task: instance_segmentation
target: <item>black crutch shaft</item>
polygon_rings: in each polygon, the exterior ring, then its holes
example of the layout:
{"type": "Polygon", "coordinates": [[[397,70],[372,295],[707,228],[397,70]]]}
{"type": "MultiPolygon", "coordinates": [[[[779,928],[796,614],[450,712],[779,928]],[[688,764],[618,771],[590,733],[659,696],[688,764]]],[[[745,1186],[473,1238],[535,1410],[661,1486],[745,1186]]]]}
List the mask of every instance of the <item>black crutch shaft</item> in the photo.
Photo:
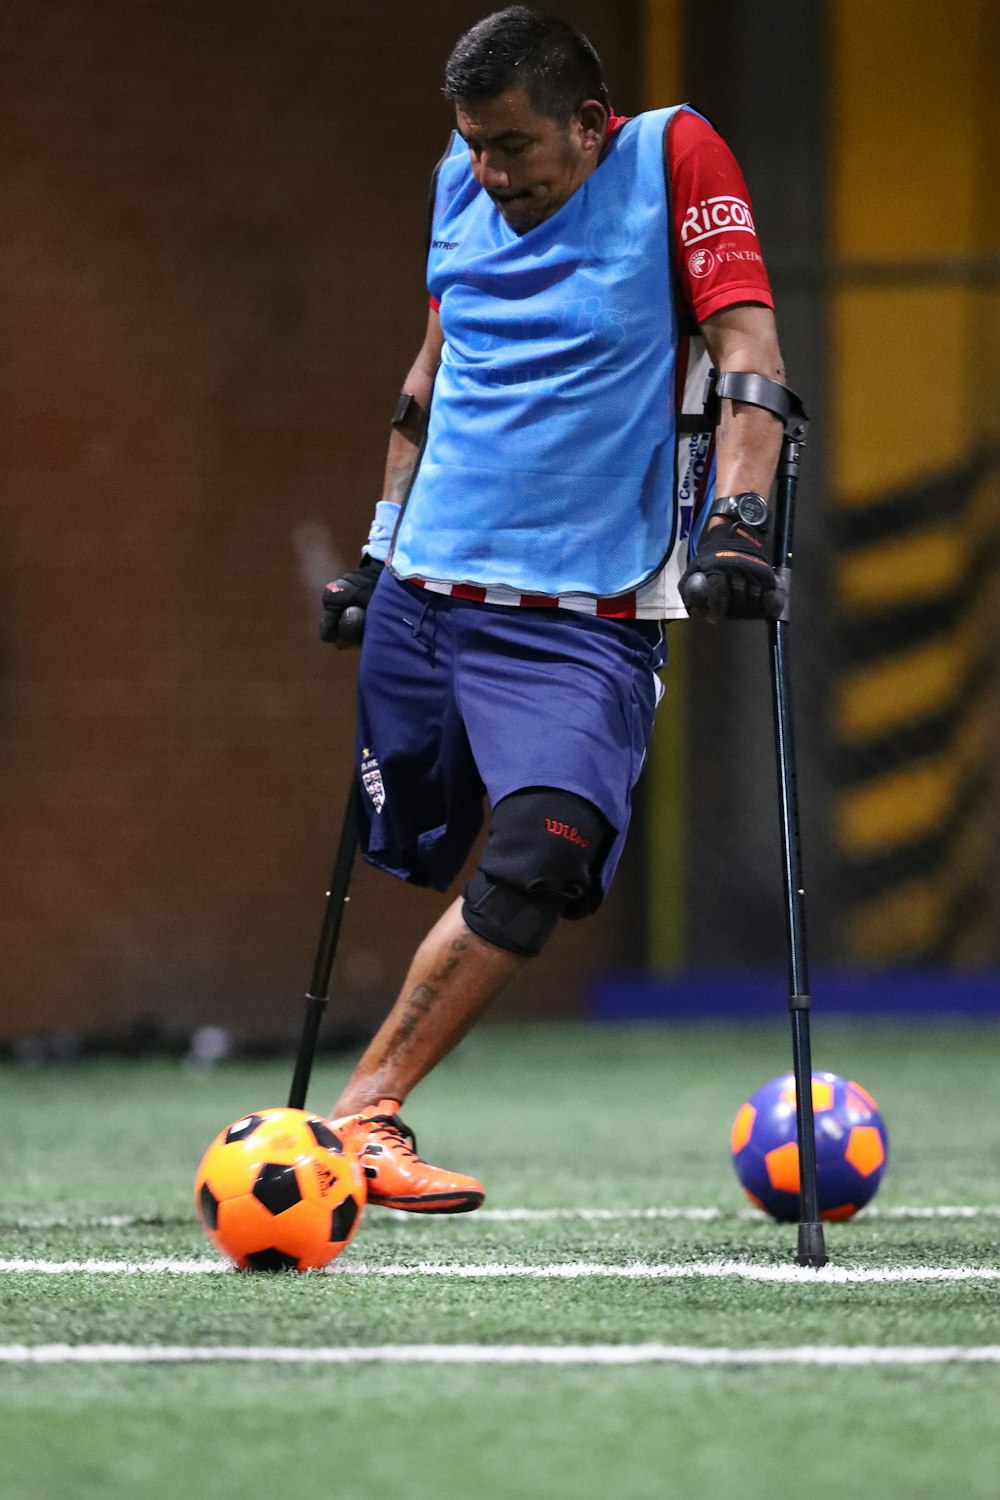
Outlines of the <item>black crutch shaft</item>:
{"type": "MultiPolygon", "coordinates": [[[[789,1006],[791,1022],[800,1174],[800,1216],[797,1261],[804,1265],[821,1266],[827,1262],[823,1225],[819,1222],[816,1156],[811,1081],[810,1002],[805,935],[805,912],[787,648],[787,601],[783,616],[770,625],[772,678],[787,938],[789,1006]]],[[[776,497],[776,562],[787,593],[790,587],[795,497],[800,449],[799,435],[793,423],[785,434],[779,464],[776,497]]]]}
{"type": "Polygon", "coordinates": [[[358,838],[356,789],[352,779],[328,893],[323,922],[306,1003],[306,1012],[288,1102],[290,1108],[304,1109],[317,1046],[320,1027],[328,1000],[331,976],[349,891],[358,838]]]}

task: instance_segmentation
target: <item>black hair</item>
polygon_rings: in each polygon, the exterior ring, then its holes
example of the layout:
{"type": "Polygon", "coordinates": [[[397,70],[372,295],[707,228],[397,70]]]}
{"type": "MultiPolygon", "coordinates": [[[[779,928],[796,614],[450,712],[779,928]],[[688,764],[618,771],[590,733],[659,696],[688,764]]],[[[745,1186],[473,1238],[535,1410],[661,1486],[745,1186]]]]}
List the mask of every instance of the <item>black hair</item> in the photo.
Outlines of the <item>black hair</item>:
{"type": "Polygon", "coordinates": [[[463,35],[456,44],[446,64],[444,95],[451,102],[492,99],[511,87],[523,88],[534,111],[566,125],[586,99],[594,99],[611,108],[599,56],[585,35],[569,23],[521,5],[511,5],[484,18],[463,35]]]}

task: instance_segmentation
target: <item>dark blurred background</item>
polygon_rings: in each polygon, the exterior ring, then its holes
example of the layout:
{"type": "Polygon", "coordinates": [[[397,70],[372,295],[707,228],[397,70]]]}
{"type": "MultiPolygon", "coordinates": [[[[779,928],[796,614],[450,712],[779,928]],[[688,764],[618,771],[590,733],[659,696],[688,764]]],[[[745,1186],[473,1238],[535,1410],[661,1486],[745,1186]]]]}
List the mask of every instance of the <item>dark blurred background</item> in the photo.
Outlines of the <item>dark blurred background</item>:
{"type": "MultiPolygon", "coordinates": [[[[389,417],[426,319],[422,261],[428,180],[451,126],[440,91],[444,61],[458,35],[490,7],[433,0],[5,0],[0,16],[0,400],[0,793],[3,829],[0,1037],[170,1035],[218,1024],[241,1038],[288,1037],[299,1024],[351,764],[354,660],[317,642],[318,591],[358,553],[380,485],[389,417]]],[[[548,7],[581,25],[600,50],[619,113],[688,99],[711,117],[736,150],[747,177],[775,290],[789,375],[814,417],[800,491],[793,649],[811,951],[822,972],[973,974],[996,1002],[998,830],[995,552],[1000,511],[1000,202],[988,176],[999,125],[1000,18],[991,0],[954,0],[946,27],[933,0],[815,3],[573,0],[548,7]]],[[[628,1000],[602,998],[602,974],[672,977],[728,972],[737,1011],[743,976],[783,970],[782,904],[766,640],[760,627],[700,628],[673,626],[667,696],[623,874],[600,917],[562,931],[497,1017],[628,1013],[628,1000]]],[[[412,949],[445,903],[362,869],[357,875],[335,979],[337,1024],[365,1031],[391,999],[412,949]]]]}

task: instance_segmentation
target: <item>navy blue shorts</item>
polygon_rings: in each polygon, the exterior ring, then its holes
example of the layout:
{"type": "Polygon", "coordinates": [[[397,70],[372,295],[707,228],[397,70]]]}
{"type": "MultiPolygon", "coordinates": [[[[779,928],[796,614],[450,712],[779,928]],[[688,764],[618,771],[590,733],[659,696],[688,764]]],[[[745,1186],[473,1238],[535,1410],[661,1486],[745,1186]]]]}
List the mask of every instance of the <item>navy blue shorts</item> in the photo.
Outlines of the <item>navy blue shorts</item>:
{"type": "Polygon", "coordinates": [[[464,601],[400,582],[385,568],[368,608],[359,670],[358,769],[362,853],[369,862],[409,882],[445,891],[465,863],[483,823],[485,797],[491,808],[507,795],[527,787],[551,786],[586,798],[601,810],[616,834],[600,873],[600,893],[587,905],[592,911],[608,888],[621,854],[630,816],[631,796],[647,751],[660,685],[654,671],[664,658],[658,627],[631,625],[559,609],[525,609],[464,601]]]}

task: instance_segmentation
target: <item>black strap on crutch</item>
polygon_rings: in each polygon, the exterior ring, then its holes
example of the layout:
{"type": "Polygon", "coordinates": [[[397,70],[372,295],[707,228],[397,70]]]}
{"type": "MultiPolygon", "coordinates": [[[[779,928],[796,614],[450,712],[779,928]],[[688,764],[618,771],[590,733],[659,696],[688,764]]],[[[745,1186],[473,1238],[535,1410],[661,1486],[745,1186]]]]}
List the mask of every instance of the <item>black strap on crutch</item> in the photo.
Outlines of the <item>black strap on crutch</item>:
{"type": "Polygon", "coordinates": [[[306,1012],[288,1102],[289,1108],[304,1109],[322,1019],[328,1000],[332,969],[336,954],[344,911],[349,900],[349,889],[358,840],[357,805],[356,787],[352,778],[327,898],[326,907],[306,1003],[306,1012]]]}
{"type": "Polygon", "coordinates": [[[796,1097],[796,1119],[800,1169],[800,1210],[797,1263],[817,1267],[827,1263],[823,1224],[819,1221],[815,1140],[811,1082],[810,1001],[805,939],[805,913],[787,648],[795,499],[801,450],[807,437],[808,417],[800,398],[785,386],[757,374],[729,371],[719,373],[711,383],[705,409],[715,423],[719,400],[726,398],[764,407],[785,423],[777,474],[775,513],[775,571],[786,595],[781,616],[769,624],[772,686],[785,896],[789,998],[796,1097]]]}

